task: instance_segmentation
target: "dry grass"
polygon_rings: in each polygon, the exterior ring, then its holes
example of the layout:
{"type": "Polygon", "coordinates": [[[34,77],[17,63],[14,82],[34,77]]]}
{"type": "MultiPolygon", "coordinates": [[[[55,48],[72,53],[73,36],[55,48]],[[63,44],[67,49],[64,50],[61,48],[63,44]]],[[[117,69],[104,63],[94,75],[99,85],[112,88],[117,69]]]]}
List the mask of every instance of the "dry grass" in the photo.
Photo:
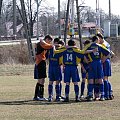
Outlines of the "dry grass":
{"type": "MultiPolygon", "coordinates": [[[[71,99],[70,103],[64,103],[62,102],[58,103],[54,102],[50,103],[48,102],[32,101],[32,99],[34,92],[34,87],[37,81],[33,80],[33,75],[31,74],[33,70],[33,65],[23,66],[18,67],[17,65],[11,66],[7,66],[7,65],[4,67],[4,65],[0,66],[0,72],[3,73],[2,70],[4,70],[3,68],[6,68],[8,71],[3,74],[1,74],[0,79],[0,120],[119,120],[120,118],[120,87],[119,83],[120,73],[119,75],[120,67],[120,63],[115,63],[112,65],[113,69],[113,75],[110,79],[112,83],[115,97],[115,99],[111,101],[106,101],[100,102],[102,101],[90,102],[83,102],[75,103],[73,100],[74,97],[73,86],[71,86],[71,93],[70,95],[71,99]],[[20,71],[20,69],[27,69],[24,71],[30,71],[28,72],[22,72],[18,75],[12,74],[8,74],[12,71],[15,72],[16,69],[16,71],[20,71]]],[[[45,89],[45,95],[47,98],[47,91],[48,79],[46,79],[45,89]]],[[[63,87],[63,91],[64,93],[64,89],[63,87]]]]}

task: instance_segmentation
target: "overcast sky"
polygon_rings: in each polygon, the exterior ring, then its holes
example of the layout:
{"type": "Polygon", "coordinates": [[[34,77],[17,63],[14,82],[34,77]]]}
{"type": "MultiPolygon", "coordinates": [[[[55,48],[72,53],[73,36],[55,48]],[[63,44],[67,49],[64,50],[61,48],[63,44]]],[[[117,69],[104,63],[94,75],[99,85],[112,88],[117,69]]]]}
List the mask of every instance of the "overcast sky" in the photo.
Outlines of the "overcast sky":
{"type": "MultiPolygon", "coordinates": [[[[111,13],[116,15],[120,15],[120,0],[111,0],[111,13]]],[[[109,1],[110,0],[99,0],[99,4],[100,8],[104,10],[106,14],[107,13],[109,12],[109,3],[108,5],[109,1]]],[[[96,8],[96,0],[85,0],[85,5],[89,6],[94,9],[96,8]]],[[[58,0],[45,0],[48,2],[46,2],[49,6],[57,8],[56,9],[57,12],[58,0]]],[[[62,5],[62,2],[69,1],[67,0],[61,0],[61,3],[62,5]]],[[[77,0],[80,1],[82,0],[77,0]]]]}

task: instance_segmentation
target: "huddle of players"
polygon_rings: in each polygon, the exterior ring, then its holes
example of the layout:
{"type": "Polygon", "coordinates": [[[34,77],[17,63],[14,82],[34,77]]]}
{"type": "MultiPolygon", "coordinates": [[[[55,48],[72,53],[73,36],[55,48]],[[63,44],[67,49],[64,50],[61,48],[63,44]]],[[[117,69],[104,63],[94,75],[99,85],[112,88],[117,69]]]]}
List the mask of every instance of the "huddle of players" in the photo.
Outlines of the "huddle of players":
{"type": "Polygon", "coordinates": [[[69,102],[69,97],[71,78],[74,85],[75,97],[75,101],[78,102],[81,98],[82,100],[84,96],[85,82],[87,78],[88,80],[87,90],[88,89],[86,100],[91,101],[93,100],[93,88],[94,90],[94,96],[96,100],[98,100],[113,99],[112,90],[110,82],[108,80],[108,76],[112,76],[111,75],[110,56],[111,52],[104,43],[100,43],[100,39],[103,39],[103,37],[100,33],[99,35],[93,37],[91,42],[87,39],[84,43],[85,46],[83,50],[80,50],[80,49],[76,47],[76,44],[74,40],[69,40],[68,42],[68,46],[64,46],[64,42],[60,40],[56,37],[53,42],[54,46],[50,49],[48,54],[49,64],[48,76],[49,78],[48,92],[49,98],[48,96],[48,101],[52,101],[53,99],[53,84],[55,80],[56,82],[55,88],[56,94],[56,101],[60,101],[62,96],[61,97],[62,85],[61,83],[62,79],[62,69],[64,73],[65,93],[65,97],[63,101],[68,102],[69,102]],[[78,82],[80,82],[79,74],[78,69],[78,64],[81,64],[82,81],[81,84],[81,93],[79,97],[79,87],[78,82]]]}

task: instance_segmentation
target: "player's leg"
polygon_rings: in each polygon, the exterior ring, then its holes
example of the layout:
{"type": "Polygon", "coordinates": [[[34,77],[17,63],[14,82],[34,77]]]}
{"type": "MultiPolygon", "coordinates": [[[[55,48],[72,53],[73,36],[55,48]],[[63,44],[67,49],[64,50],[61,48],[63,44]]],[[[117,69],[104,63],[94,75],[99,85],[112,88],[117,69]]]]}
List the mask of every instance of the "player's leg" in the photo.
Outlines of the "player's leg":
{"type": "Polygon", "coordinates": [[[94,84],[94,80],[96,72],[96,64],[94,62],[89,64],[88,77],[88,94],[87,99],[88,101],[92,101],[93,99],[93,92],[94,84]]]}
{"type": "Polygon", "coordinates": [[[45,61],[41,61],[39,65],[38,63],[38,74],[39,80],[38,78],[39,87],[39,91],[38,96],[39,96],[41,100],[45,100],[44,95],[44,88],[45,78],[47,77],[46,70],[46,62],[45,61]]]}
{"type": "MultiPolygon", "coordinates": [[[[39,89],[39,85],[38,80],[35,87],[35,91],[33,100],[39,100],[38,95],[39,89]]],[[[38,69],[36,64],[35,63],[34,72],[34,79],[38,79],[38,69]]]]}
{"type": "Polygon", "coordinates": [[[56,101],[60,101],[60,84],[59,86],[61,79],[62,81],[62,79],[61,75],[62,77],[61,73],[62,75],[60,66],[56,66],[55,68],[54,66],[54,77],[56,81],[55,89],[56,93],[56,101]]]}
{"type": "Polygon", "coordinates": [[[80,97],[81,99],[84,98],[84,94],[85,84],[86,78],[82,78],[81,87],[81,92],[80,97]]]}
{"type": "Polygon", "coordinates": [[[64,83],[66,84],[65,87],[65,97],[64,102],[69,102],[69,98],[70,86],[70,77],[71,79],[70,71],[70,67],[69,66],[65,66],[64,73],[64,83]]]}
{"type": "Polygon", "coordinates": [[[60,84],[59,86],[60,82],[58,79],[56,82],[55,88],[56,92],[56,101],[60,101],[60,84]]]}
{"type": "Polygon", "coordinates": [[[104,76],[102,62],[100,60],[97,64],[97,77],[99,82],[100,94],[101,94],[100,99],[101,101],[105,100],[104,95],[104,83],[103,78],[104,76]]]}
{"type": "Polygon", "coordinates": [[[108,99],[113,99],[112,86],[109,80],[108,79],[109,76],[111,76],[111,64],[110,59],[107,59],[103,64],[103,69],[105,78],[104,76],[104,82],[105,88],[104,86],[105,90],[105,98],[108,99]]]}
{"type": "Polygon", "coordinates": [[[48,101],[51,102],[53,98],[53,82],[55,81],[49,81],[48,90],[48,101]]]}
{"type": "Polygon", "coordinates": [[[52,101],[53,97],[53,83],[55,80],[54,73],[53,69],[55,68],[53,66],[49,65],[48,74],[49,79],[48,90],[48,100],[49,102],[52,101]]]}
{"type": "Polygon", "coordinates": [[[77,66],[72,66],[71,69],[71,73],[72,81],[74,85],[75,97],[75,101],[77,102],[81,101],[79,99],[79,87],[78,82],[80,82],[80,80],[77,66]]]}
{"type": "Polygon", "coordinates": [[[88,95],[87,99],[88,101],[92,101],[93,99],[93,92],[94,84],[94,80],[93,79],[89,79],[88,82],[88,95]]]}
{"type": "Polygon", "coordinates": [[[100,95],[98,94],[100,94],[99,83],[98,79],[95,79],[94,82],[94,92],[95,100],[99,100],[100,99],[100,95]]]}

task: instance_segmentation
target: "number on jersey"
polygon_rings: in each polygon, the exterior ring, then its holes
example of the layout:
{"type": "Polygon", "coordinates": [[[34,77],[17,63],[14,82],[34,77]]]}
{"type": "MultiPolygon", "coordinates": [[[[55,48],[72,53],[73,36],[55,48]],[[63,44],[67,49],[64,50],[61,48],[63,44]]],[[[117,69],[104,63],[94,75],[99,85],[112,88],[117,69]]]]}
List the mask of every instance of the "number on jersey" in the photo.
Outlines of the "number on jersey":
{"type": "Polygon", "coordinates": [[[66,54],[67,56],[67,61],[70,61],[68,60],[72,61],[73,59],[72,54],[66,54]]]}

